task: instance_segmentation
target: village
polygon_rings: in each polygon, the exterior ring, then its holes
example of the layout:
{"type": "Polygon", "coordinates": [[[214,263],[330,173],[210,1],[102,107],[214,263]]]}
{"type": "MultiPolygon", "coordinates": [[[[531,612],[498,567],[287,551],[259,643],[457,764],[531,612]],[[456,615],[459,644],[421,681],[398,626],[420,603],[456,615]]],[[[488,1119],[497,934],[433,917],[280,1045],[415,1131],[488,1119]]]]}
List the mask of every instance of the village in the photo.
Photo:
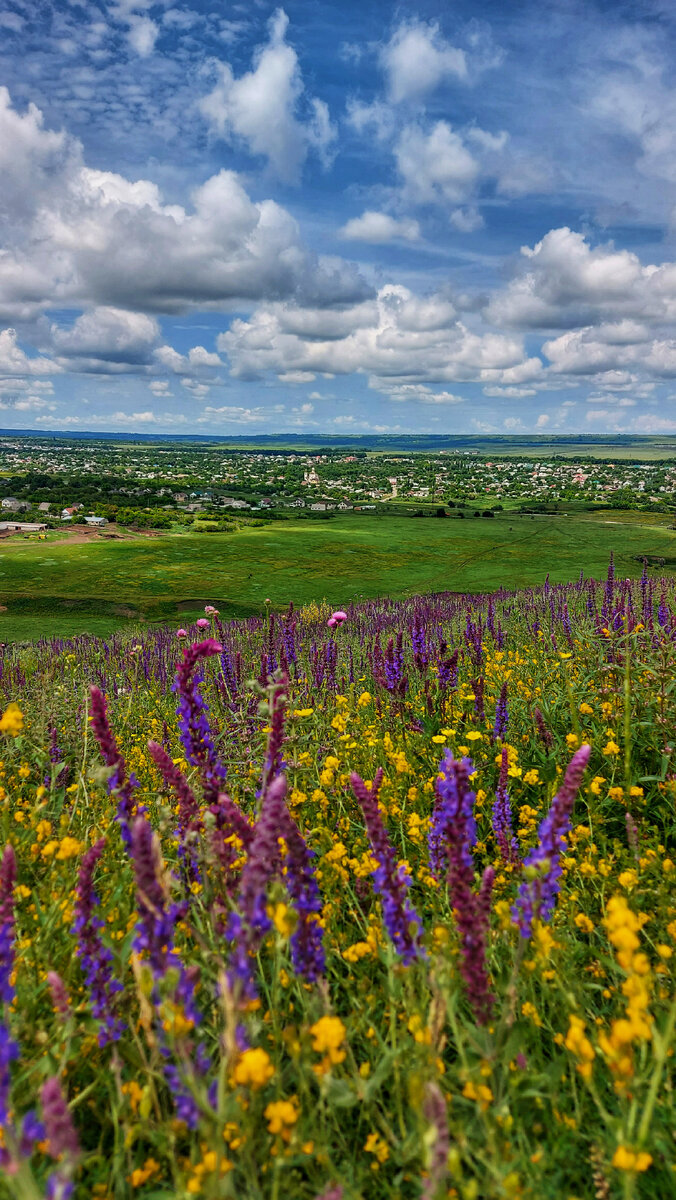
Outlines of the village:
{"type": "Polygon", "coordinates": [[[8,494],[0,499],[0,532],[33,534],[72,524],[100,529],[112,521],[166,529],[174,522],[189,524],[201,514],[225,520],[240,515],[273,514],[286,510],[309,514],[406,510],[417,505],[461,509],[465,504],[493,511],[559,502],[669,511],[676,502],[676,468],[672,461],[605,461],[588,456],[525,458],[487,456],[474,451],[380,454],[329,449],[320,452],[250,451],[210,445],[196,447],[178,443],[150,445],[109,442],[53,444],[47,438],[0,438],[0,467],[8,494]]]}

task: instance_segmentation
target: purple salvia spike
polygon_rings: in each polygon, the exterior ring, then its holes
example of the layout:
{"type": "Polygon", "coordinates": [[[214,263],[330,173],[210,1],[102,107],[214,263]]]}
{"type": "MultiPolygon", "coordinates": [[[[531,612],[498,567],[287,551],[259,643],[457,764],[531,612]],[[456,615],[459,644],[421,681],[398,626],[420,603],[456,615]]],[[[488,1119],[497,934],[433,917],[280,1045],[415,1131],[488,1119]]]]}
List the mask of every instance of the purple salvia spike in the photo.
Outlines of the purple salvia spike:
{"type": "Polygon", "coordinates": [[[93,1015],[100,1022],[98,1040],[100,1046],[118,1040],[125,1026],[115,1013],[115,995],[123,990],[122,984],[113,977],[112,969],[113,955],[101,940],[101,931],[104,927],[103,921],[96,915],[99,899],[93,885],[94,870],[103,852],[106,839],[101,839],[84,854],[80,867],[75,892],[74,919],[73,932],[77,935],[78,943],[76,951],[91,999],[93,1015]]]}
{"type": "Polygon", "coordinates": [[[565,836],[570,828],[570,816],[591,752],[590,745],[583,745],[576,752],[568,766],[564,780],[553,800],[551,806],[538,831],[538,845],[531,850],[524,861],[524,868],[535,868],[534,877],[525,880],[520,886],[516,901],[512,909],[512,918],[524,938],[531,938],[534,920],[548,921],[552,914],[559,889],[561,870],[560,858],[565,845],[565,836]]]}
{"type": "MultiPolygon", "coordinates": [[[[108,767],[114,769],[108,780],[108,791],[117,793],[118,803],[116,816],[124,844],[129,850],[130,844],[130,835],[129,828],[134,808],[133,792],[138,786],[138,782],[133,773],[127,775],[126,763],[110,727],[107,714],[107,704],[104,695],[95,685],[90,688],[91,704],[90,722],[104,761],[108,767]]],[[[146,811],[142,807],[137,810],[139,815],[146,811]]]]}
{"type": "Polygon", "coordinates": [[[378,796],[384,772],[379,767],[369,790],[359,775],[352,773],[350,779],[353,791],[362,808],[373,855],[379,865],[372,873],[375,891],[380,896],[383,908],[383,919],[389,936],[403,963],[407,965],[425,956],[421,942],[422,924],[409,899],[411,879],[403,865],[398,865],[396,853],[385,828],[378,804],[378,796]]]}

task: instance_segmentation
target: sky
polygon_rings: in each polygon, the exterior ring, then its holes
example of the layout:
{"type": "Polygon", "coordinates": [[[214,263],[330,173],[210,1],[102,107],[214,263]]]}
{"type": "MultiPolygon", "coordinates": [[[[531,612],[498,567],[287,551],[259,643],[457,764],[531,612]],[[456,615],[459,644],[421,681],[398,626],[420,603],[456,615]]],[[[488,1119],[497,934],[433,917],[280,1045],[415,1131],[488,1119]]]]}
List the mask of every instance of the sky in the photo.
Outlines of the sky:
{"type": "Polygon", "coordinates": [[[286,0],[283,7],[261,0],[85,0],[0,0],[0,427],[218,435],[269,433],[676,433],[676,8],[671,0],[538,0],[472,0],[394,5],[388,0],[286,0]]]}

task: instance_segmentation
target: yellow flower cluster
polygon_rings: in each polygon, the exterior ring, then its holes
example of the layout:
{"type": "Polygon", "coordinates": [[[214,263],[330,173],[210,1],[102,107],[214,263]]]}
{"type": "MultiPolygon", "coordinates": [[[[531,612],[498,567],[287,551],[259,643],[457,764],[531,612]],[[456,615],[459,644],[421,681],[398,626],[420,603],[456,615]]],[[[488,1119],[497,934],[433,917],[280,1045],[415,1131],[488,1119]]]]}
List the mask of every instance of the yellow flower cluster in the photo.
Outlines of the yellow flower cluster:
{"type": "Polygon", "coordinates": [[[599,1046],[616,1080],[616,1090],[623,1091],[634,1073],[633,1045],[651,1039],[652,1021],[649,1009],[651,996],[651,974],[649,959],[640,949],[639,935],[641,920],[629,907],[624,896],[616,895],[609,900],[604,924],[610,941],[615,949],[618,962],[627,974],[621,989],[627,1001],[625,1017],[613,1020],[609,1033],[599,1034],[599,1046]]]}

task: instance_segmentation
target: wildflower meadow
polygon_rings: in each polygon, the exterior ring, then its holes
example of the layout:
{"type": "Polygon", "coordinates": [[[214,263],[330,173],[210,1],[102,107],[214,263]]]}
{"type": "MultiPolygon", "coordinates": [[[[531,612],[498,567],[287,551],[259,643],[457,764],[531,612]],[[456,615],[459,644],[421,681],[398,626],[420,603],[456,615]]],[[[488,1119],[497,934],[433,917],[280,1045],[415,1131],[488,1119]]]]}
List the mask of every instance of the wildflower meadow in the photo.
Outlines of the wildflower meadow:
{"type": "Polygon", "coordinates": [[[333,608],[323,603],[226,624],[212,607],[192,626],[5,648],[0,665],[0,1196],[13,1200],[224,1198],[235,1200],[543,1200],[634,1200],[675,1195],[674,1045],[676,710],[676,587],[672,579],[617,580],[611,563],[607,579],[480,596],[448,593],[333,608]]]}

